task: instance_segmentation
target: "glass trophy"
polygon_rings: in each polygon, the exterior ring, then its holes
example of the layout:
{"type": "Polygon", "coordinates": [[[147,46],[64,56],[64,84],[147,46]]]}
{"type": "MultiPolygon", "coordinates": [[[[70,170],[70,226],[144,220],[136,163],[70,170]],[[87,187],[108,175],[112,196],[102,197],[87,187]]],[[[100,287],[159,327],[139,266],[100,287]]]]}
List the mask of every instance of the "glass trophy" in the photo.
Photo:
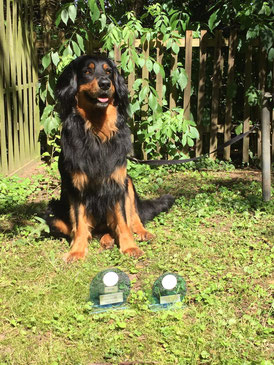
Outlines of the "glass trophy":
{"type": "Polygon", "coordinates": [[[89,299],[93,304],[93,308],[99,310],[115,309],[121,306],[126,303],[128,296],[130,292],[130,281],[128,276],[123,272],[116,268],[112,268],[114,269],[109,269],[99,272],[93,279],[90,286],[90,295],[89,299]]]}
{"type": "Polygon", "coordinates": [[[185,297],[187,289],[186,288],[186,283],[184,279],[179,275],[175,273],[165,273],[158,278],[155,282],[152,289],[152,299],[153,303],[150,305],[151,309],[158,309],[169,308],[177,303],[181,303],[185,297]]]}

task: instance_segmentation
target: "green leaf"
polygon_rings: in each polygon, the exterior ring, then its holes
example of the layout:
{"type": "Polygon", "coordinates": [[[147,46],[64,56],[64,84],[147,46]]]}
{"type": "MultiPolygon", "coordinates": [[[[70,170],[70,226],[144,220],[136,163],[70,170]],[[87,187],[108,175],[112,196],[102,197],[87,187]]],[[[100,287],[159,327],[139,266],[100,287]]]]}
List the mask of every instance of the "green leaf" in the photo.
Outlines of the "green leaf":
{"type": "Polygon", "coordinates": [[[138,63],[138,64],[142,69],[145,64],[145,59],[143,58],[139,58],[138,63]]]}
{"type": "Polygon", "coordinates": [[[54,52],[54,54],[52,51],[51,56],[51,58],[54,65],[57,66],[60,60],[58,52],[54,52]]]}
{"type": "Polygon", "coordinates": [[[213,31],[213,29],[217,27],[221,20],[217,20],[218,16],[218,11],[214,12],[210,17],[208,22],[208,26],[211,32],[213,31]]]}
{"type": "Polygon", "coordinates": [[[41,123],[43,126],[46,120],[52,112],[53,110],[53,105],[49,105],[51,104],[47,105],[44,109],[43,113],[41,117],[41,123]]]}
{"type": "Polygon", "coordinates": [[[172,47],[173,52],[176,54],[178,54],[180,49],[179,45],[175,42],[173,42],[172,47]]]}
{"type": "Polygon", "coordinates": [[[194,145],[194,142],[188,135],[187,140],[187,144],[191,147],[195,146],[194,145]]]}
{"type": "Polygon", "coordinates": [[[242,123],[238,125],[235,129],[236,136],[237,135],[238,135],[242,133],[243,129],[243,124],[242,123]]]}
{"type": "Polygon", "coordinates": [[[105,7],[104,0],[99,0],[102,11],[105,13],[105,7]]]}
{"type": "Polygon", "coordinates": [[[149,96],[148,103],[151,109],[154,111],[156,110],[158,102],[157,103],[157,98],[154,96],[152,92],[151,92],[149,96]]]}
{"type": "Polygon", "coordinates": [[[272,48],[269,50],[268,57],[269,62],[273,62],[274,58],[274,48],[272,48]]]}
{"type": "Polygon", "coordinates": [[[75,41],[72,41],[72,45],[74,53],[78,56],[82,55],[81,54],[81,51],[78,45],[75,41]]]}
{"type": "Polygon", "coordinates": [[[137,79],[134,81],[133,88],[135,91],[139,90],[140,87],[142,83],[142,79],[137,79]]]}
{"type": "Polygon", "coordinates": [[[159,64],[159,63],[156,62],[155,64],[154,62],[153,69],[156,75],[157,74],[159,73],[161,68],[159,64]]]}
{"type": "Polygon", "coordinates": [[[147,86],[143,87],[139,95],[139,101],[142,102],[146,97],[148,93],[149,89],[149,88],[150,87],[147,86]]]}
{"type": "Polygon", "coordinates": [[[61,18],[63,22],[67,25],[67,24],[69,17],[68,9],[63,9],[61,13],[61,18]]]}
{"type": "Polygon", "coordinates": [[[63,53],[63,56],[67,56],[71,55],[71,57],[73,53],[71,48],[69,44],[65,49],[63,53]]]}
{"type": "Polygon", "coordinates": [[[191,138],[196,139],[200,138],[199,137],[199,133],[197,129],[197,128],[190,126],[189,128],[190,132],[189,134],[191,138]]]}
{"type": "Polygon", "coordinates": [[[140,109],[140,104],[138,100],[136,100],[135,103],[131,104],[130,105],[130,110],[132,115],[138,110],[140,109]]]}
{"type": "Polygon", "coordinates": [[[85,51],[84,41],[83,37],[78,34],[76,34],[76,37],[78,45],[83,52],[85,51]]]}
{"type": "Polygon", "coordinates": [[[146,66],[149,72],[151,72],[153,68],[153,64],[151,60],[149,59],[147,59],[146,62],[146,66]]]}
{"type": "Polygon", "coordinates": [[[179,75],[179,76],[177,81],[182,91],[184,90],[187,85],[188,80],[188,76],[185,70],[186,69],[181,69],[179,75]]]}
{"type": "Polygon", "coordinates": [[[52,54],[48,53],[42,58],[42,65],[44,69],[44,70],[50,65],[51,61],[51,55],[52,54]]]}
{"type": "Polygon", "coordinates": [[[103,31],[106,27],[107,19],[105,14],[103,13],[100,18],[101,26],[101,31],[103,31]]]}
{"type": "Polygon", "coordinates": [[[97,5],[96,0],[88,0],[88,4],[89,8],[90,8],[92,21],[93,23],[97,21],[100,17],[100,11],[97,5]]]}
{"type": "Polygon", "coordinates": [[[56,116],[58,115],[52,115],[47,118],[46,119],[44,123],[44,129],[46,134],[48,135],[52,134],[58,130],[60,123],[60,119],[56,116]]]}
{"type": "Polygon", "coordinates": [[[72,21],[74,23],[76,18],[77,12],[76,6],[72,4],[68,7],[68,13],[69,17],[72,21]]]}

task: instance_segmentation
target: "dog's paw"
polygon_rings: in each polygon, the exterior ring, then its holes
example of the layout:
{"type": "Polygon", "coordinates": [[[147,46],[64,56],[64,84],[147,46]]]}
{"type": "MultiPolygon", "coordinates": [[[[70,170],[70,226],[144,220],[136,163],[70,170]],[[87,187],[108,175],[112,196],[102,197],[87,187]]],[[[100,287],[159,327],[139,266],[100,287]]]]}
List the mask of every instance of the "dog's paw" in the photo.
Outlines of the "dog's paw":
{"type": "Polygon", "coordinates": [[[156,236],[151,233],[147,231],[143,231],[145,232],[138,232],[137,235],[137,239],[140,241],[152,241],[155,237],[156,236]]]}
{"type": "Polygon", "coordinates": [[[83,251],[71,251],[65,254],[64,253],[63,260],[67,263],[71,263],[85,258],[87,252],[86,252],[87,250],[83,251]]]}
{"type": "Polygon", "coordinates": [[[137,247],[131,247],[123,251],[123,253],[133,257],[137,258],[143,255],[145,253],[142,250],[137,247]]]}
{"type": "Polygon", "coordinates": [[[107,233],[103,235],[100,240],[100,244],[102,249],[104,250],[108,249],[112,249],[114,246],[115,241],[113,237],[108,233],[107,233]]]}

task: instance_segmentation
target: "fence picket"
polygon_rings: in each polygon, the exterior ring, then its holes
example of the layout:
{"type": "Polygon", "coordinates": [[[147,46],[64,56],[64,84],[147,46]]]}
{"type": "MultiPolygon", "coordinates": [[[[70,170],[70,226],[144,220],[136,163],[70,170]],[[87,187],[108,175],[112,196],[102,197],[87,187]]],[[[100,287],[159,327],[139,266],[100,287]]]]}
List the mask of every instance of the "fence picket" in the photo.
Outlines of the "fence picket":
{"type": "MultiPolygon", "coordinates": [[[[39,111],[36,100],[36,86],[38,81],[37,68],[37,60],[33,43],[33,0],[2,0],[0,7],[0,36],[1,46],[5,51],[0,63],[0,92],[3,96],[0,100],[0,154],[0,168],[2,173],[9,173],[39,155],[38,135],[40,130],[39,117],[39,111]]],[[[234,74],[237,37],[236,32],[231,32],[228,40],[223,38],[221,31],[215,31],[215,38],[209,38],[206,31],[201,31],[201,38],[193,39],[193,31],[186,31],[186,37],[178,40],[178,46],[185,49],[185,69],[189,79],[183,94],[183,105],[185,112],[185,117],[189,120],[191,111],[191,87],[195,87],[192,72],[192,55],[193,47],[199,47],[200,55],[197,100],[197,125],[200,135],[200,139],[196,141],[195,149],[197,157],[203,153],[203,134],[209,130],[202,126],[205,109],[209,107],[206,92],[206,80],[207,65],[212,59],[206,55],[209,47],[214,47],[213,73],[212,82],[211,109],[211,114],[209,151],[214,150],[218,145],[218,133],[223,133],[224,141],[229,140],[231,136],[233,112],[231,88],[234,83],[234,74]],[[222,71],[224,67],[224,59],[222,53],[222,47],[228,47],[228,64],[226,88],[226,103],[224,120],[219,120],[220,104],[220,89],[222,85],[222,71]]],[[[252,70],[252,54],[255,43],[247,50],[245,65],[245,92],[257,77],[259,88],[263,92],[266,78],[266,58],[259,56],[259,72],[252,70]]],[[[134,42],[137,53],[140,48],[146,61],[150,58],[150,48],[156,48],[156,61],[166,69],[165,49],[167,45],[160,39],[142,44],[139,39],[134,42]]],[[[178,97],[176,86],[172,85],[170,76],[169,95],[163,96],[164,81],[160,72],[150,78],[154,80],[159,104],[163,106],[163,98],[167,97],[169,109],[176,107],[178,97]]],[[[249,106],[245,96],[244,107],[244,132],[249,128],[250,115],[254,108],[249,106]]],[[[171,51],[170,75],[176,70],[180,56],[171,51]]],[[[150,74],[146,62],[142,70],[142,87],[147,87],[150,74]]],[[[134,94],[133,85],[136,77],[135,68],[128,78],[128,87],[132,97],[134,94]]],[[[248,162],[249,144],[249,139],[245,138],[243,142],[243,162],[248,162]]],[[[115,62],[119,65],[121,58],[121,50],[120,46],[114,46],[114,53],[115,62]]],[[[141,111],[141,119],[146,118],[148,109],[148,94],[141,111]]],[[[230,159],[230,146],[224,150],[224,159],[230,159]]],[[[257,154],[260,158],[260,132],[258,132],[257,154]]],[[[136,137],[136,128],[134,118],[129,122],[136,137]]],[[[143,158],[148,158],[143,148],[143,158]]],[[[210,156],[216,158],[216,153],[210,156]]],[[[260,55],[263,50],[259,47],[260,55]]]]}
{"type": "Polygon", "coordinates": [[[190,107],[191,87],[191,80],[192,60],[192,31],[186,31],[186,35],[185,54],[185,70],[188,76],[188,81],[185,89],[184,90],[184,115],[187,120],[190,119],[190,107]]]}
{"type": "Polygon", "coordinates": [[[40,128],[39,117],[39,110],[36,100],[36,88],[38,84],[37,65],[37,60],[34,47],[33,36],[32,14],[33,10],[33,0],[19,0],[15,1],[5,0],[0,3],[0,47],[4,50],[2,59],[0,61],[0,124],[1,128],[0,149],[1,153],[0,162],[0,173],[7,174],[13,173],[32,160],[39,156],[40,150],[38,140],[38,136],[40,128]]]}
{"type": "MultiPolygon", "coordinates": [[[[252,60],[252,48],[250,45],[247,49],[245,60],[245,88],[244,109],[244,117],[243,132],[247,132],[250,128],[249,124],[250,120],[250,113],[251,109],[248,102],[247,91],[251,85],[252,60]]],[[[244,163],[248,163],[249,159],[249,136],[243,140],[243,161],[244,163]]]]}
{"type": "MultiPolygon", "coordinates": [[[[6,57],[7,56],[3,55],[2,62],[0,60],[0,142],[1,144],[0,148],[1,156],[1,161],[0,159],[2,169],[2,173],[6,174],[8,170],[7,146],[6,137],[7,130],[6,129],[5,111],[4,94],[4,89],[5,85],[4,78],[4,72],[6,61],[6,57]]],[[[1,50],[6,43],[5,31],[4,20],[5,22],[4,13],[4,4],[2,1],[0,4],[0,45],[1,50]]]]}
{"type": "MultiPolygon", "coordinates": [[[[266,59],[267,59],[265,50],[264,49],[260,43],[259,45],[259,55],[260,53],[259,62],[259,77],[258,88],[261,92],[263,96],[265,91],[266,77],[266,59]]],[[[258,132],[257,137],[257,152],[258,158],[261,158],[261,128],[258,132]]],[[[261,111],[258,110],[258,118],[261,122],[261,111]]]]}
{"type": "Polygon", "coordinates": [[[207,31],[202,30],[201,32],[200,49],[200,54],[199,52],[200,58],[199,76],[198,87],[198,91],[197,114],[197,125],[200,137],[196,142],[196,156],[200,156],[202,154],[203,144],[203,137],[204,129],[202,123],[203,112],[205,101],[205,92],[206,70],[206,61],[207,57],[206,46],[206,37],[207,31]]]}
{"type": "MultiPolygon", "coordinates": [[[[163,78],[160,72],[156,75],[156,91],[158,95],[158,102],[161,106],[163,103],[163,78]]],[[[163,54],[164,56],[163,49],[161,39],[158,39],[156,43],[156,47],[157,51],[156,56],[156,60],[161,66],[163,62],[163,54]]]]}
{"type": "MultiPolygon", "coordinates": [[[[236,32],[232,31],[229,38],[228,67],[227,85],[226,94],[226,109],[225,114],[224,137],[224,143],[231,139],[232,119],[232,109],[233,95],[231,89],[234,85],[235,60],[235,56],[237,43],[236,32]]],[[[227,146],[224,150],[224,154],[223,156],[225,160],[230,160],[230,146],[227,146]]]]}
{"type": "MultiPolygon", "coordinates": [[[[222,31],[217,31],[215,42],[214,59],[213,87],[212,94],[212,102],[210,134],[210,148],[209,152],[211,153],[213,151],[217,148],[217,144],[218,122],[219,100],[219,92],[221,85],[221,70],[223,61],[222,58],[221,46],[222,38],[222,31]]],[[[217,152],[211,154],[211,158],[215,159],[217,156],[217,152]]]]}

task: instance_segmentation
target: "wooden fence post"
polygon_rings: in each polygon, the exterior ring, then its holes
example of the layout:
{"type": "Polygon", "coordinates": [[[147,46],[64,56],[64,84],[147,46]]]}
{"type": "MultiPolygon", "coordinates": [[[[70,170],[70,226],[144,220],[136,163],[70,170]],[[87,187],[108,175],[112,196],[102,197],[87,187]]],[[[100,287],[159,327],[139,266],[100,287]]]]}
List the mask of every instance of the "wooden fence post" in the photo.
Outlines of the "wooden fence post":
{"type": "MultiPolygon", "coordinates": [[[[228,62],[228,75],[227,79],[226,102],[225,122],[224,129],[224,143],[231,139],[232,119],[232,110],[233,94],[231,93],[231,89],[234,85],[234,76],[235,70],[234,72],[235,66],[234,68],[235,62],[235,56],[237,44],[236,42],[237,40],[236,36],[237,36],[235,31],[231,31],[229,39],[228,62]]],[[[225,160],[230,160],[230,145],[224,149],[224,154],[223,156],[225,160]]]]}
{"type": "MultiPolygon", "coordinates": [[[[250,128],[250,107],[248,101],[247,91],[251,85],[251,81],[252,61],[252,47],[250,44],[247,49],[245,61],[245,83],[244,110],[244,117],[243,132],[247,132],[250,128]]],[[[248,163],[249,161],[249,136],[248,136],[243,139],[243,144],[242,159],[244,163],[248,163]]]]}
{"type": "MultiPolygon", "coordinates": [[[[163,78],[160,72],[158,72],[158,73],[156,76],[156,91],[158,95],[158,102],[162,107],[163,101],[163,78]]],[[[157,51],[156,56],[156,61],[161,65],[162,65],[163,57],[163,52],[162,41],[161,39],[157,39],[156,46],[157,51]]]]}
{"type": "Polygon", "coordinates": [[[191,87],[191,81],[192,61],[192,31],[186,31],[185,53],[185,70],[188,76],[188,81],[185,89],[184,90],[184,116],[188,121],[190,118],[190,107],[191,87]]]}
{"type": "MultiPolygon", "coordinates": [[[[261,92],[261,93],[263,96],[265,92],[266,76],[266,60],[267,58],[266,53],[261,43],[262,42],[260,42],[258,50],[259,50],[259,77],[258,88],[261,92]]],[[[261,149],[261,130],[259,130],[258,133],[257,141],[258,149],[258,158],[261,159],[262,150],[261,149]]],[[[261,114],[259,111],[259,120],[261,120],[261,114]]]]}
{"type": "MultiPolygon", "coordinates": [[[[213,80],[212,101],[211,120],[210,143],[210,148],[209,152],[211,153],[213,151],[217,148],[217,144],[218,122],[219,100],[219,92],[221,85],[221,70],[223,61],[222,56],[221,48],[222,36],[222,31],[217,30],[216,35],[215,41],[214,62],[214,67],[213,80]]],[[[217,151],[216,153],[210,154],[211,158],[216,159],[217,155],[217,151]]]]}
{"type": "Polygon", "coordinates": [[[196,142],[196,156],[200,156],[202,154],[203,142],[203,135],[204,129],[202,125],[203,110],[205,101],[205,90],[206,68],[206,61],[207,57],[206,48],[206,41],[205,37],[207,33],[207,31],[203,30],[202,32],[201,30],[200,49],[200,53],[199,51],[200,57],[199,78],[198,89],[198,93],[197,116],[197,125],[200,137],[196,142]]]}

